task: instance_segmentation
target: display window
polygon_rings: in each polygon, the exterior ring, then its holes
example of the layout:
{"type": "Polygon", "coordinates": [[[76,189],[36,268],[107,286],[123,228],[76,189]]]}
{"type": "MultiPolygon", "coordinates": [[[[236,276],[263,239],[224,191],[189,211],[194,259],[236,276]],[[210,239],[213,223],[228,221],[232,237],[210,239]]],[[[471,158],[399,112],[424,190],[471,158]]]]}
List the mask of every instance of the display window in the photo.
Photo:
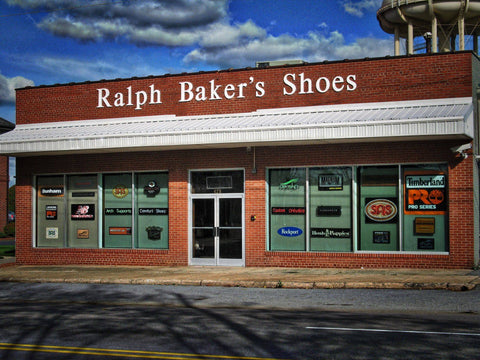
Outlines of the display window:
{"type": "Polygon", "coordinates": [[[36,187],[36,217],[37,221],[36,226],[36,243],[38,247],[65,247],[66,227],[67,223],[65,218],[66,210],[64,176],[46,176],[37,178],[36,187]]]}
{"type": "Polygon", "coordinates": [[[400,249],[399,244],[399,227],[398,204],[399,170],[398,166],[366,166],[358,168],[358,175],[359,233],[358,249],[370,251],[396,251],[400,249]]]}
{"type": "Polygon", "coordinates": [[[270,250],[306,250],[306,168],[292,168],[290,169],[273,169],[269,171],[270,220],[270,250]]]}
{"type": "Polygon", "coordinates": [[[448,251],[447,230],[448,190],[447,181],[447,171],[446,166],[436,165],[428,166],[409,166],[403,168],[404,209],[403,213],[404,235],[404,250],[409,251],[448,251]]]}
{"type": "Polygon", "coordinates": [[[352,227],[352,175],[351,168],[334,167],[328,168],[317,168],[309,169],[309,203],[310,235],[310,249],[313,251],[326,251],[345,252],[352,251],[352,236],[353,232],[352,227]]]}
{"type": "Polygon", "coordinates": [[[104,248],[132,248],[132,233],[133,219],[132,202],[132,173],[126,174],[108,174],[103,176],[103,187],[104,217],[103,226],[104,230],[103,237],[104,248]]]}
{"type": "Polygon", "coordinates": [[[67,221],[67,247],[86,248],[93,248],[98,247],[98,196],[97,175],[73,175],[67,177],[67,211],[69,214],[67,221]]]}
{"type": "Polygon", "coordinates": [[[136,173],[43,176],[36,176],[36,247],[112,248],[168,249],[168,173],[162,172],[136,173]]]}
{"type": "Polygon", "coordinates": [[[168,249],[168,175],[165,173],[140,173],[135,175],[135,221],[136,227],[135,248],[168,249]]]}
{"type": "Polygon", "coordinates": [[[269,169],[268,175],[269,203],[269,250],[275,251],[372,252],[448,252],[448,221],[447,166],[443,164],[426,165],[400,165],[269,169]]]}

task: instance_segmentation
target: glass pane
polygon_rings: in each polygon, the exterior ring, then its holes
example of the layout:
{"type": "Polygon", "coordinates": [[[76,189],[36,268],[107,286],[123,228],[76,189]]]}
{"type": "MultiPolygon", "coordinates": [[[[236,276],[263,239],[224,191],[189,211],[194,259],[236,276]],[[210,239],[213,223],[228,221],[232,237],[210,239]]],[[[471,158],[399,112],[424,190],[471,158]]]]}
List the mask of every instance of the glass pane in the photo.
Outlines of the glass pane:
{"type": "Polygon", "coordinates": [[[242,227],[242,200],[237,198],[233,199],[220,199],[220,212],[219,227],[242,227]]]}
{"type": "Polygon", "coordinates": [[[192,222],[194,227],[214,227],[214,199],[194,199],[192,204],[193,210],[192,208],[193,220],[192,222]]]}
{"type": "Polygon", "coordinates": [[[191,188],[192,193],[244,193],[244,178],[243,171],[239,170],[237,171],[196,171],[191,173],[191,188]]]}
{"type": "Polygon", "coordinates": [[[310,249],[313,251],[342,251],[347,252],[352,250],[352,215],[351,206],[352,202],[351,195],[351,168],[319,168],[310,170],[309,175],[310,219],[310,249]]]}
{"type": "Polygon", "coordinates": [[[220,258],[227,259],[242,259],[242,229],[235,229],[227,228],[229,229],[221,228],[219,232],[220,240],[220,258]]]}
{"type": "Polygon", "coordinates": [[[114,174],[104,175],[103,180],[104,219],[104,247],[109,248],[132,248],[132,192],[131,190],[132,178],[131,174],[126,174],[114,174]]]}
{"type": "Polygon", "coordinates": [[[358,171],[358,178],[360,183],[359,192],[359,229],[360,231],[359,244],[359,250],[376,251],[395,251],[399,250],[398,227],[399,220],[398,211],[398,179],[399,175],[397,166],[371,166],[369,167],[360,167],[358,171]]]}
{"type": "Polygon", "coordinates": [[[306,249],[305,236],[305,229],[306,215],[305,200],[306,168],[292,168],[290,169],[273,169],[269,171],[270,216],[270,250],[292,250],[303,251],[306,249]]]}
{"type": "Polygon", "coordinates": [[[441,252],[448,251],[447,222],[448,200],[447,169],[446,165],[420,165],[416,166],[404,166],[403,171],[404,192],[403,237],[403,251],[437,251],[441,252]]]}
{"type": "Polygon", "coordinates": [[[214,243],[213,228],[209,229],[193,229],[193,256],[196,258],[214,258],[214,243]]]}
{"type": "Polygon", "coordinates": [[[220,258],[235,259],[242,259],[242,199],[236,198],[231,199],[219,199],[220,206],[219,217],[220,229],[219,234],[220,258]]]}
{"type": "Polygon", "coordinates": [[[37,244],[38,247],[64,247],[65,223],[65,208],[64,185],[64,180],[63,176],[46,176],[37,178],[37,244]]]}
{"type": "Polygon", "coordinates": [[[215,254],[214,241],[214,199],[194,199],[192,202],[192,214],[193,218],[192,221],[193,227],[192,232],[193,242],[192,240],[193,247],[192,252],[194,258],[213,258],[215,254]]]}
{"type": "Polygon", "coordinates": [[[68,226],[68,246],[78,248],[94,248],[98,247],[98,213],[97,215],[98,206],[97,175],[78,175],[78,176],[68,176],[67,197],[67,212],[69,213],[68,226]]]}
{"type": "Polygon", "coordinates": [[[135,212],[135,226],[136,230],[135,245],[136,248],[143,248],[168,249],[168,211],[168,173],[140,173],[136,175],[135,186],[135,212]]]}

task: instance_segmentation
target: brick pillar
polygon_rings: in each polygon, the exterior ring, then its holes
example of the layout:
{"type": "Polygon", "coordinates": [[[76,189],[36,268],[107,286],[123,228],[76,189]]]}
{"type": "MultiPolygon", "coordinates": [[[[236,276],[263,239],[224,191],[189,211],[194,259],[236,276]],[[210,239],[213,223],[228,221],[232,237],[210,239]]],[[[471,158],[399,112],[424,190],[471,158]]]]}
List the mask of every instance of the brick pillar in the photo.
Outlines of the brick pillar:
{"type": "Polygon", "coordinates": [[[0,232],[3,232],[4,227],[7,223],[8,205],[8,199],[9,177],[9,156],[0,156],[0,232]]]}

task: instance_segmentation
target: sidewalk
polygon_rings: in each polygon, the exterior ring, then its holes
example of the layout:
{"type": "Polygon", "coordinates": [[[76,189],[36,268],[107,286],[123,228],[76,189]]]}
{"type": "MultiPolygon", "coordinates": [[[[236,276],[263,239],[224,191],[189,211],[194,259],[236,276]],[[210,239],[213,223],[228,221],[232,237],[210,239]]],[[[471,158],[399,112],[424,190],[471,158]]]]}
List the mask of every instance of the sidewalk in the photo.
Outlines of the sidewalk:
{"type": "Polygon", "coordinates": [[[383,269],[323,269],[232,267],[172,267],[92,266],[36,266],[16,265],[13,258],[0,259],[0,282],[51,282],[74,283],[102,283],[125,284],[210,286],[237,287],[282,288],[321,289],[346,288],[383,289],[435,289],[461,291],[472,290],[480,286],[480,271],[474,271],[470,269],[453,270],[383,269]]]}

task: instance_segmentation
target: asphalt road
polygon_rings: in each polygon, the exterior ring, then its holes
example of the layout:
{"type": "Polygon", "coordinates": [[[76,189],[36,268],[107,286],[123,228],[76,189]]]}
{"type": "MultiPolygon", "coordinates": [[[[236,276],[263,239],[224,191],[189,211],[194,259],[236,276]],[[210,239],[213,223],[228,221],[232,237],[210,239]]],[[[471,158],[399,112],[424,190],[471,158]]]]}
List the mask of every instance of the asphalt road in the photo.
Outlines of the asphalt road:
{"type": "Polygon", "coordinates": [[[49,284],[26,284],[0,283],[0,359],[140,359],[249,359],[254,358],[273,359],[476,359],[480,353],[480,316],[477,311],[480,291],[469,292],[362,290],[306,290],[185,287],[49,284]],[[386,304],[391,304],[394,309],[387,309],[386,304]],[[394,305],[404,301],[404,306],[394,305]]]}

